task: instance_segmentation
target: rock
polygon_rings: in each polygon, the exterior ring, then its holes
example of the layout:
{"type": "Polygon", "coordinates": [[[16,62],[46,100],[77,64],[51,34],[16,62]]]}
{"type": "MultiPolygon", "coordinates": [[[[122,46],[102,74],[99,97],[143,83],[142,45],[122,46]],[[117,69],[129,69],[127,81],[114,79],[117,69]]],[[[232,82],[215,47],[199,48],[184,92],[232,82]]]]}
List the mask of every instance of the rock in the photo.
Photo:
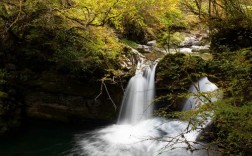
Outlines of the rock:
{"type": "Polygon", "coordinates": [[[195,41],[195,43],[194,41],[192,45],[199,46],[203,45],[203,42],[199,41],[195,41]]]}
{"type": "Polygon", "coordinates": [[[137,50],[141,53],[151,53],[153,49],[153,47],[145,45],[138,45],[137,50]]]}
{"type": "Polygon", "coordinates": [[[205,53],[209,52],[210,45],[206,45],[204,46],[192,46],[192,52],[198,52],[205,53]]]}
{"type": "Polygon", "coordinates": [[[192,49],[190,48],[180,48],[179,51],[181,53],[192,53],[192,49]]]}
{"type": "Polygon", "coordinates": [[[179,46],[180,47],[188,47],[186,48],[193,46],[202,46],[208,43],[209,41],[209,37],[207,33],[198,33],[196,34],[191,34],[186,36],[188,37],[185,37],[184,41],[181,42],[179,46]]]}
{"type": "Polygon", "coordinates": [[[199,42],[196,37],[197,36],[189,36],[191,37],[186,37],[182,43],[179,45],[182,47],[189,47],[193,45],[198,42],[199,42]]]}
{"type": "Polygon", "coordinates": [[[148,41],[147,44],[149,46],[156,46],[157,45],[157,41],[155,40],[151,41],[148,41]]]}
{"type": "Polygon", "coordinates": [[[87,119],[95,120],[99,120],[110,121],[116,120],[117,114],[119,110],[121,101],[123,96],[123,92],[120,85],[106,83],[106,86],[109,92],[109,93],[117,107],[116,111],[104,88],[101,95],[97,97],[100,93],[101,82],[98,82],[98,80],[77,79],[69,77],[60,76],[55,73],[53,80],[51,76],[41,77],[41,80],[36,80],[40,82],[33,82],[26,90],[25,96],[25,100],[27,116],[33,118],[45,119],[50,120],[68,122],[74,122],[83,121],[87,119]]]}
{"type": "Polygon", "coordinates": [[[201,33],[201,40],[205,39],[209,39],[209,35],[207,33],[203,33],[202,35],[201,33]]]}
{"type": "Polygon", "coordinates": [[[118,63],[120,64],[122,68],[129,70],[136,66],[139,60],[141,60],[141,59],[146,57],[140,53],[135,49],[132,48],[128,46],[126,46],[123,51],[124,55],[122,55],[122,58],[120,62],[118,63]]]}
{"type": "Polygon", "coordinates": [[[131,51],[132,49],[132,53],[133,53],[140,57],[140,58],[144,58],[145,56],[140,53],[135,49],[132,48],[131,51]]]}
{"type": "Polygon", "coordinates": [[[191,56],[189,57],[186,55],[182,53],[178,53],[174,54],[167,54],[158,64],[156,70],[156,94],[158,98],[159,96],[159,101],[155,103],[156,107],[156,108],[160,108],[167,109],[167,111],[176,110],[180,111],[182,107],[183,101],[185,97],[183,99],[183,96],[178,96],[188,93],[188,90],[193,81],[197,82],[196,81],[202,76],[198,73],[202,73],[206,70],[205,69],[207,66],[205,61],[199,57],[195,56],[191,56]]]}
{"type": "Polygon", "coordinates": [[[70,122],[76,119],[75,123],[78,120],[90,119],[111,120],[112,114],[114,114],[115,116],[115,112],[113,106],[111,107],[105,103],[103,103],[99,100],[100,101],[93,99],[86,99],[80,96],[76,96],[57,94],[53,94],[45,92],[35,92],[32,94],[28,95],[26,99],[27,107],[27,113],[29,117],[46,119],[59,121],[70,122]],[[111,115],[108,114],[110,113],[111,115]]]}
{"type": "Polygon", "coordinates": [[[132,63],[128,60],[124,59],[126,60],[121,61],[120,64],[122,68],[127,69],[129,69],[127,70],[131,69],[132,63]]]}

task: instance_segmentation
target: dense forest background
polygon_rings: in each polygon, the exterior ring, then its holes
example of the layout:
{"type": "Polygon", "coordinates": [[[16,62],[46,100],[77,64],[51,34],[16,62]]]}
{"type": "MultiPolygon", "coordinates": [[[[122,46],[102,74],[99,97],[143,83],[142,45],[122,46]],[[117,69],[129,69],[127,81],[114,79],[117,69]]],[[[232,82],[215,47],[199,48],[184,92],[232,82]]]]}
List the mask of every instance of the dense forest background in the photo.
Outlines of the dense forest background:
{"type": "MultiPolygon", "coordinates": [[[[206,75],[222,89],[223,99],[205,106],[196,111],[185,112],[183,116],[194,124],[199,124],[196,119],[198,115],[204,116],[203,110],[214,111],[214,123],[207,135],[209,144],[216,144],[223,149],[224,154],[230,154],[250,155],[252,148],[252,85],[251,75],[252,71],[252,2],[247,0],[114,0],[1,0],[0,4],[0,134],[12,128],[20,125],[27,115],[26,95],[31,93],[33,88],[40,88],[55,93],[62,89],[66,92],[77,92],[74,86],[70,89],[54,86],[48,83],[56,79],[70,85],[78,85],[82,83],[100,84],[118,84],[127,82],[129,75],[133,75],[134,69],[129,69],[122,65],[123,60],[132,54],[127,47],[135,48],[137,44],[144,44],[151,40],[157,40],[159,46],[176,46],[183,38],[182,32],[204,31],[209,33],[210,38],[212,59],[204,62],[198,59],[191,58],[190,62],[186,61],[188,57],[183,55],[167,55],[160,63],[160,70],[159,79],[168,79],[176,81],[171,85],[182,86],[184,82],[175,80],[193,80],[206,75]],[[175,67],[168,70],[171,65],[175,67]]],[[[161,115],[179,115],[165,110],[161,115]]],[[[168,100],[172,98],[170,94],[161,98],[168,100]]],[[[100,85],[94,85],[100,93],[100,85]]]]}

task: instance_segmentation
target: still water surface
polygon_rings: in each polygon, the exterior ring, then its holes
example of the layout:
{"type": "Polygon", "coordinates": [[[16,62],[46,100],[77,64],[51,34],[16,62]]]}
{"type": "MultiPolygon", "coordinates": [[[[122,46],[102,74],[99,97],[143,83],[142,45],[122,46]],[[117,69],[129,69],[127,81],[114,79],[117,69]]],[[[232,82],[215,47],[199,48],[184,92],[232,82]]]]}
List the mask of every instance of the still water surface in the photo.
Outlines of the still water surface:
{"type": "Polygon", "coordinates": [[[99,122],[90,122],[82,123],[81,126],[74,126],[69,124],[67,125],[58,123],[46,122],[42,121],[36,122],[28,122],[23,128],[18,129],[4,137],[0,137],[0,156],[59,156],[72,155],[71,152],[74,147],[75,142],[74,137],[77,134],[81,134],[99,127],[106,124],[99,122]]]}

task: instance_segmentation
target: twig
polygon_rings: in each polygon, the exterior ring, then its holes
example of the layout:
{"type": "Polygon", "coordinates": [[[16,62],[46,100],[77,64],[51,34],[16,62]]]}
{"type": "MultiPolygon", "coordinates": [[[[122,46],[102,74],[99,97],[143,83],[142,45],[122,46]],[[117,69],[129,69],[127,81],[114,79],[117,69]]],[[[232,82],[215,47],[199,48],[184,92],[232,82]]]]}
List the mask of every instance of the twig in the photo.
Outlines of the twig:
{"type": "Polygon", "coordinates": [[[102,80],[100,89],[100,93],[96,96],[95,100],[96,102],[98,98],[102,95],[103,89],[103,84],[104,80],[102,80]]]}
{"type": "Polygon", "coordinates": [[[103,87],[104,87],[109,98],[112,103],[115,110],[116,112],[117,108],[117,107],[115,103],[111,97],[106,85],[104,81],[104,78],[103,80],[102,78],[101,83],[100,93],[96,96],[95,101],[97,101],[97,99],[101,96],[103,91],[103,87]]]}
{"type": "Polygon", "coordinates": [[[19,0],[19,10],[18,14],[16,18],[10,25],[7,29],[7,32],[10,28],[11,30],[11,28],[18,20],[21,15],[22,9],[22,0],[19,0]]]}
{"type": "Polygon", "coordinates": [[[103,84],[107,93],[108,96],[111,102],[112,102],[115,109],[116,111],[117,107],[110,95],[105,83],[103,81],[103,84]]]}

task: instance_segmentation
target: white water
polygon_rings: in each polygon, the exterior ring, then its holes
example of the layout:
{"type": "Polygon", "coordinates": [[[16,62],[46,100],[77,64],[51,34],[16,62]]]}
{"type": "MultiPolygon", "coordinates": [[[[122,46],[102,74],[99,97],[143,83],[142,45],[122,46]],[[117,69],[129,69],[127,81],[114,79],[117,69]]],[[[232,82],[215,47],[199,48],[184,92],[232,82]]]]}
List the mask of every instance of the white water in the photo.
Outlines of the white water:
{"type": "Polygon", "coordinates": [[[189,90],[189,93],[193,94],[193,95],[189,97],[186,101],[182,110],[185,111],[192,109],[196,109],[196,107],[200,105],[209,102],[206,100],[210,100],[212,102],[216,101],[218,96],[215,94],[219,94],[215,91],[219,88],[217,86],[209,81],[207,77],[203,77],[196,83],[191,86],[189,90]],[[204,94],[206,96],[199,96],[200,94],[204,94]]]}
{"type": "MultiPolygon", "coordinates": [[[[200,106],[210,102],[214,102],[218,100],[222,96],[220,92],[218,91],[218,87],[214,84],[209,81],[207,77],[203,77],[197,82],[190,86],[189,93],[192,94],[186,101],[183,107],[182,111],[187,111],[192,109],[195,110],[199,108],[200,106]]],[[[197,118],[197,120],[202,122],[200,128],[204,128],[203,129],[207,127],[212,123],[212,119],[211,117],[213,114],[213,112],[209,111],[211,112],[204,112],[205,115],[208,116],[208,117],[204,119],[200,117],[197,118]]],[[[202,130],[200,129],[196,131],[196,139],[201,136],[202,130]]]]}
{"type": "MultiPolygon", "coordinates": [[[[160,118],[152,118],[154,119],[144,120],[134,125],[129,124],[119,125],[115,124],[90,133],[90,134],[76,136],[78,150],[74,151],[79,155],[96,156],[154,156],[158,155],[165,156],[199,156],[206,155],[205,151],[195,151],[192,153],[188,150],[186,150],[187,146],[186,141],[192,143],[197,138],[195,132],[185,134],[185,137],[181,137],[187,127],[188,123],[183,121],[175,120],[167,120],[160,118]]],[[[192,144],[192,149],[199,149],[203,147],[200,145],[192,144]]]]}
{"type": "MultiPolygon", "coordinates": [[[[179,120],[168,120],[161,118],[149,118],[152,114],[152,107],[151,109],[154,93],[154,86],[155,66],[152,68],[148,68],[144,72],[138,71],[134,77],[129,82],[122,105],[123,104],[118,122],[120,124],[114,124],[92,132],[76,136],[77,146],[73,152],[78,155],[93,156],[153,156],[157,155],[166,156],[194,156],[215,155],[215,154],[212,150],[210,154],[203,150],[195,150],[198,149],[202,149],[204,146],[194,143],[200,131],[195,131],[187,132],[190,127],[187,122],[179,120]],[[187,149],[190,144],[190,149],[196,151],[192,152],[187,149]]],[[[215,85],[208,81],[207,78],[203,78],[197,83],[200,88],[200,91],[212,91],[218,88],[215,85]]],[[[185,105],[185,109],[193,108],[200,103],[192,97],[190,97],[185,105]]],[[[193,85],[190,90],[195,94],[199,94],[194,90],[193,85]]]]}
{"type": "Polygon", "coordinates": [[[142,68],[138,69],[139,70],[134,77],[131,78],[126,89],[126,91],[123,99],[118,121],[119,124],[135,124],[142,120],[148,119],[152,116],[153,108],[153,102],[155,91],[155,82],[154,84],[155,73],[156,63],[155,65],[151,64],[150,66],[144,67],[144,72],[142,68]]]}

